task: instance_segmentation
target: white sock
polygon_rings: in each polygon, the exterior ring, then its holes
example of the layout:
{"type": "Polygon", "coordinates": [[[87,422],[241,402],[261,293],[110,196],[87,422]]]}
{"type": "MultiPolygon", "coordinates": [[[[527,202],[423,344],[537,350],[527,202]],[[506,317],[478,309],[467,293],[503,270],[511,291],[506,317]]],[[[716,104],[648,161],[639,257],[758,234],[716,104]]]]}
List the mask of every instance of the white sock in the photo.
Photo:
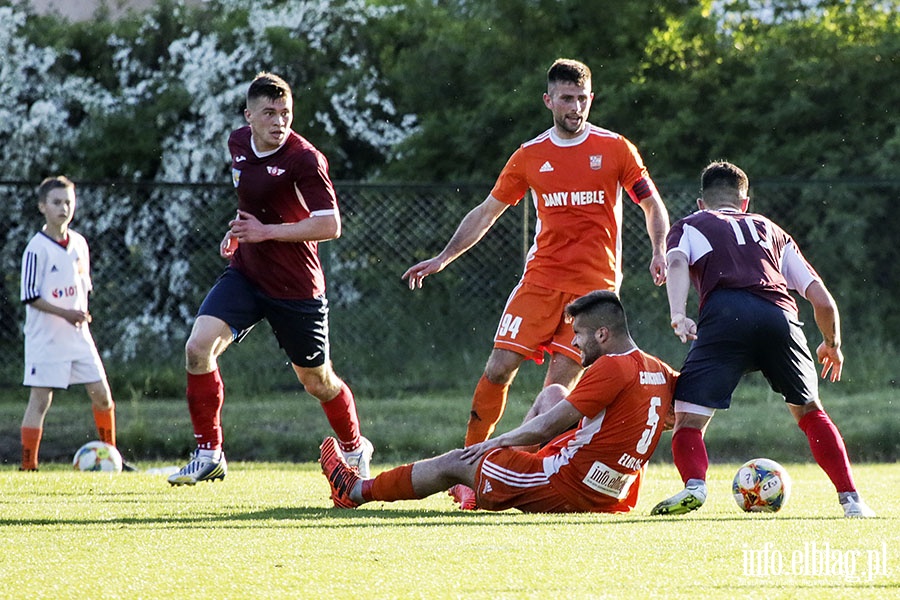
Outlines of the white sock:
{"type": "Polygon", "coordinates": [[[222,452],[221,449],[214,450],[198,449],[198,457],[210,458],[215,461],[220,460],[222,452]]]}

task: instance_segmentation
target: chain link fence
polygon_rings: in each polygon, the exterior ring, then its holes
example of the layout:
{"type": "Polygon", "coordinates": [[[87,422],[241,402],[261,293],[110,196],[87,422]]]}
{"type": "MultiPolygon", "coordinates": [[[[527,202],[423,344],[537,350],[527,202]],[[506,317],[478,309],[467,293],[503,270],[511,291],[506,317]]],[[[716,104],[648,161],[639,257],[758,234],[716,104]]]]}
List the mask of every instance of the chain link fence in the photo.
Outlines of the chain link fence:
{"type": "MultiPolygon", "coordinates": [[[[423,290],[410,291],[400,277],[409,266],[440,251],[463,216],[489,193],[490,185],[387,185],[337,182],[343,221],[342,238],[319,245],[328,281],[333,359],[338,372],[356,388],[389,392],[471,387],[487,357],[500,311],[521,273],[524,255],[532,240],[535,214],[527,201],[506,212],[480,243],[438,275],[427,278],[423,290]]],[[[94,292],[91,299],[92,331],[115,386],[165,397],[183,396],[183,348],[196,308],[226,263],[218,255],[218,245],[237,204],[230,185],[78,183],[78,205],[72,227],[87,236],[91,249],[94,292]]],[[[898,281],[897,263],[896,228],[888,213],[880,217],[875,207],[896,204],[900,182],[865,184],[855,182],[815,183],[760,182],[753,188],[753,208],[767,214],[790,230],[841,301],[845,322],[854,323],[865,336],[890,335],[889,309],[881,310],[898,281]]],[[[7,230],[0,236],[3,285],[0,300],[0,349],[4,358],[0,385],[13,388],[21,383],[23,310],[19,301],[19,270],[23,247],[44,222],[36,209],[35,182],[0,182],[0,221],[7,230]]],[[[650,250],[642,211],[628,200],[624,209],[624,283],[622,294],[637,343],[678,366],[685,351],[669,332],[665,289],[653,286],[648,272],[650,250]]],[[[240,346],[225,352],[222,365],[237,364],[240,379],[228,382],[256,393],[298,387],[284,356],[266,331],[254,331],[240,346]]],[[[695,209],[696,183],[658,183],[673,221],[695,209]]]]}

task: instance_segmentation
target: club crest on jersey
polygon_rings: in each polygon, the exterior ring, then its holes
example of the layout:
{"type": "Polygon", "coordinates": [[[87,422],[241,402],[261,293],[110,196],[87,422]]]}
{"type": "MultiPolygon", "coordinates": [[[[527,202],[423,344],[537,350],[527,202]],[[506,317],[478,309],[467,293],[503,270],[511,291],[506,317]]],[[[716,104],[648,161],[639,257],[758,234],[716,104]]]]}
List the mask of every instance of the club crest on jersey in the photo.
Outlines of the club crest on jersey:
{"type": "Polygon", "coordinates": [[[237,188],[239,184],[241,174],[241,170],[234,168],[232,170],[232,174],[233,184],[235,188],[237,188]]]}
{"type": "Polygon", "coordinates": [[[268,166],[267,168],[267,172],[271,175],[276,177],[282,175],[285,171],[286,170],[273,166],[268,166]]]}
{"type": "Polygon", "coordinates": [[[593,170],[597,170],[601,169],[603,155],[590,155],[589,160],[590,168],[593,170]]]}

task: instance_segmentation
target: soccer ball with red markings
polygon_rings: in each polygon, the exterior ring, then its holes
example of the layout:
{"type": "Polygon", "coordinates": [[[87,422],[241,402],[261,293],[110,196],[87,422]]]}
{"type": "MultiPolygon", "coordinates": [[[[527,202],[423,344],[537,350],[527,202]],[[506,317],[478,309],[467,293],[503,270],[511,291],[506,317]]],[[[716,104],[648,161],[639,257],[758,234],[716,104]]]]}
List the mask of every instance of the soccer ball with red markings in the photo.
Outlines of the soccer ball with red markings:
{"type": "Polygon", "coordinates": [[[79,448],[75,454],[73,461],[73,469],[82,471],[118,473],[122,471],[122,458],[118,450],[110,444],[99,441],[91,441],[79,448]]]}
{"type": "Polygon", "coordinates": [[[789,498],[791,486],[791,480],[785,468],[775,461],[764,458],[757,458],[744,463],[738,470],[733,480],[732,491],[736,503],[744,512],[777,512],[784,507],[789,498]]]}

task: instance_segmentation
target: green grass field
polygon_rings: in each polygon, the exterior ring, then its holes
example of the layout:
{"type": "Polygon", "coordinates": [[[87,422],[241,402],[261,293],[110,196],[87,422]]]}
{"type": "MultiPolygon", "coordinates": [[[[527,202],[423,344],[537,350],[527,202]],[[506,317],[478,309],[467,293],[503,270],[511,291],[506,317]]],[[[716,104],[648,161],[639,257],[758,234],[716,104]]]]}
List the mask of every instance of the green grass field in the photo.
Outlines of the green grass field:
{"type": "MultiPolygon", "coordinates": [[[[231,461],[310,462],[318,457],[318,446],[329,430],[325,416],[315,400],[298,389],[289,393],[253,396],[246,393],[228,393],[223,410],[225,450],[231,461]]],[[[376,397],[358,395],[357,402],[363,433],[376,445],[375,463],[403,462],[431,456],[462,445],[471,401],[471,391],[376,397]]],[[[779,397],[753,382],[739,387],[732,409],[716,414],[706,438],[712,462],[741,462],[759,455],[783,462],[812,461],[807,441],[779,397]]],[[[123,394],[117,398],[118,444],[127,460],[140,464],[152,460],[184,461],[194,444],[188,411],[184,398],[154,399],[123,394]]],[[[900,414],[894,389],[837,396],[830,388],[823,391],[824,404],[843,434],[851,459],[855,462],[895,462],[900,459],[900,414]]],[[[58,393],[47,415],[40,453],[41,464],[69,462],[77,447],[97,437],[88,400],[80,385],[70,390],[58,393]]],[[[0,396],[0,464],[17,465],[20,459],[19,427],[28,397],[20,387],[0,396]]],[[[497,433],[517,427],[541,385],[516,384],[511,391],[506,413],[498,426],[497,433]]],[[[664,434],[654,461],[670,461],[670,434],[664,434]]]]}
{"type": "Polygon", "coordinates": [[[794,483],[790,503],[777,515],[750,515],[740,512],[730,497],[730,482],[737,464],[713,465],[710,475],[711,498],[698,512],[679,518],[648,517],[652,504],[681,487],[673,466],[652,463],[637,510],[629,515],[535,515],[458,511],[442,493],[419,502],[373,503],[352,512],[330,508],[327,483],[315,463],[233,463],[225,481],[178,488],[167,486],[163,476],[144,473],[114,475],[79,473],[59,464],[35,473],[21,473],[8,466],[0,469],[0,598],[697,598],[771,597],[776,598],[894,598],[900,589],[900,468],[895,464],[865,464],[855,467],[857,483],[879,518],[866,520],[845,520],[826,476],[813,464],[787,464],[794,483]]]}

